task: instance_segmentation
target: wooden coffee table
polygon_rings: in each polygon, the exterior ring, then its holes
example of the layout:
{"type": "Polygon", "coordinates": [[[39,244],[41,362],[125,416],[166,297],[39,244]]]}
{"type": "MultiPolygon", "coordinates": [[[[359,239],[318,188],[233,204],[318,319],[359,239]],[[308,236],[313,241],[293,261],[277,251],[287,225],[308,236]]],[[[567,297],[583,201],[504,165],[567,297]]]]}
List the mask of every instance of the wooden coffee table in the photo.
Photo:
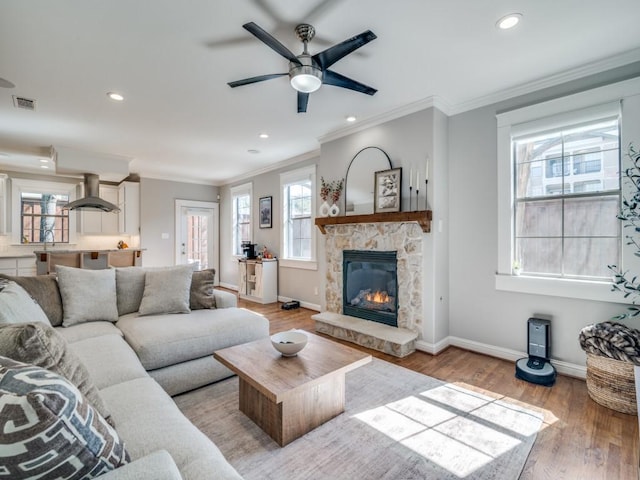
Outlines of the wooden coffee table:
{"type": "Polygon", "coordinates": [[[213,356],[239,376],[239,409],[249,417],[280,445],[284,446],[344,411],[345,401],[345,373],[370,362],[371,355],[304,331],[309,340],[304,349],[294,357],[284,357],[274,349],[269,338],[264,339],[216,351],[213,356]]]}

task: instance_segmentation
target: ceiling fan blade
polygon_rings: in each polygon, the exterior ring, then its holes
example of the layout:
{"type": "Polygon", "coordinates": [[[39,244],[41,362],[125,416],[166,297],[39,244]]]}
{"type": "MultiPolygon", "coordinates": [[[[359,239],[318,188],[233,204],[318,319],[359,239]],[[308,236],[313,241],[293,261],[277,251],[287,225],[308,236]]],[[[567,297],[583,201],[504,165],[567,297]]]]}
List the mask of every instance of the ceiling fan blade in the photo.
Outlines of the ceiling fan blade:
{"type": "Polygon", "coordinates": [[[260,40],[279,54],[290,61],[298,65],[302,64],[295,55],[286,47],[266,31],[253,22],[251,22],[243,25],[244,28],[255,36],[260,40]]]}
{"type": "Polygon", "coordinates": [[[275,74],[271,74],[263,75],[252,77],[230,82],[227,84],[232,88],[268,80],[279,77],[288,75],[288,73],[279,73],[275,74]]]}
{"type": "Polygon", "coordinates": [[[317,54],[313,55],[313,58],[323,71],[345,56],[373,40],[377,38],[375,34],[372,31],[368,30],[360,34],[344,41],[317,54]]]}
{"type": "Polygon", "coordinates": [[[298,113],[305,113],[307,110],[309,95],[310,94],[306,93],[298,91],[297,97],[298,107],[298,113]]]}
{"type": "Polygon", "coordinates": [[[349,78],[331,70],[325,70],[323,74],[323,84],[331,85],[349,89],[362,93],[370,95],[374,95],[378,90],[349,78]]]}

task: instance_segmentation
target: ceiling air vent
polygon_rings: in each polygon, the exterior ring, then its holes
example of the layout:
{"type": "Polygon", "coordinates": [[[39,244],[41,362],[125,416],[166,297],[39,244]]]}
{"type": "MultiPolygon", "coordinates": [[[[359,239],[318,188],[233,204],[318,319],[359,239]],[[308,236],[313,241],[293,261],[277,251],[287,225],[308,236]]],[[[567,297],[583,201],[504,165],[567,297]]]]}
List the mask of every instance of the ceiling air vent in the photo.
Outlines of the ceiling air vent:
{"type": "Polygon", "coordinates": [[[34,111],[35,109],[36,101],[34,100],[23,97],[15,96],[14,94],[13,98],[14,106],[17,108],[29,110],[34,111]]]}

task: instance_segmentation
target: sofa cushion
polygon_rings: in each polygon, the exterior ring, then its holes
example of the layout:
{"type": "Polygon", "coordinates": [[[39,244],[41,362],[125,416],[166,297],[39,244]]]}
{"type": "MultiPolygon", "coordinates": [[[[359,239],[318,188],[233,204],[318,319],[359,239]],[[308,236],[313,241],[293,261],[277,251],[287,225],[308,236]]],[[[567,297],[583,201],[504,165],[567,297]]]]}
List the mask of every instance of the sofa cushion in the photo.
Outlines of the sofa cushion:
{"type": "Polygon", "coordinates": [[[109,335],[114,334],[122,336],[122,332],[111,322],[101,321],[93,321],[91,322],[77,324],[70,327],[55,327],[56,331],[69,343],[72,343],[89,338],[96,337],[100,337],[104,335],[109,335]]]}
{"type": "Polygon", "coordinates": [[[116,290],[115,269],[93,270],[83,269],[57,265],[56,269],[63,306],[63,326],[67,327],[76,324],[88,321],[100,320],[117,322],[118,316],[116,290]]]}
{"type": "Polygon", "coordinates": [[[145,287],[145,276],[146,268],[131,266],[133,267],[124,267],[116,268],[116,282],[117,300],[118,314],[121,316],[130,313],[138,311],[143,295],[145,287]]]}
{"type": "Polygon", "coordinates": [[[27,291],[27,292],[40,306],[48,318],[52,326],[58,326],[62,324],[63,318],[62,301],[56,277],[47,275],[29,276],[11,276],[0,273],[0,278],[4,278],[15,282],[27,291]]]}
{"type": "Polygon", "coordinates": [[[91,406],[78,389],[63,377],[47,370],[0,357],[0,443],[3,447],[0,452],[3,476],[14,479],[41,478],[61,478],[76,479],[93,478],[127,463],[129,458],[124,445],[117,433],[91,406]]]}
{"type": "Polygon", "coordinates": [[[163,268],[147,270],[145,276],[145,284],[144,293],[140,304],[139,311],[139,315],[148,315],[178,313],[189,313],[190,290],[193,271],[193,267],[189,264],[163,268]]]}
{"type": "Polygon", "coordinates": [[[98,337],[92,337],[69,344],[69,348],[79,357],[87,369],[94,383],[99,390],[115,384],[138,378],[148,377],[147,373],[141,364],[135,353],[120,335],[111,334],[98,337]]]}
{"type": "Polygon", "coordinates": [[[109,421],[110,415],[97,389],[93,383],[87,370],[78,357],[69,349],[66,341],[50,326],[43,323],[29,323],[25,324],[0,326],[0,355],[10,358],[17,361],[41,367],[63,376],[79,389],[91,404],[103,417],[109,421]]]}
{"type": "Polygon", "coordinates": [[[0,282],[0,324],[14,324],[32,322],[41,322],[50,325],[49,320],[36,301],[19,285],[15,282],[2,279],[0,282]]]}
{"type": "Polygon", "coordinates": [[[269,336],[269,322],[263,317],[247,310],[235,308],[209,310],[196,310],[187,315],[166,315],[140,316],[132,314],[121,317],[116,326],[122,331],[127,342],[133,348],[145,369],[150,370],[210,355],[216,350],[269,336]]]}
{"type": "Polygon", "coordinates": [[[102,394],[110,407],[116,420],[121,437],[125,440],[132,459],[138,459],[160,449],[168,450],[185,480],[196,480],[214,478],[218,480],[241,480],[240,476],[224,457],[216,446],[182,414],[174,402],[152,378],[144,378],[114,385],[103,390],[102,394]]]}
{"type": "Polygon", "coordinates": [[[216,300],[214,294],[214,289],[215,269],[207,269],[200,271],[194,271],[192,277],[190,293],[190,309],[192,310],[216,308],[216,300]]]}

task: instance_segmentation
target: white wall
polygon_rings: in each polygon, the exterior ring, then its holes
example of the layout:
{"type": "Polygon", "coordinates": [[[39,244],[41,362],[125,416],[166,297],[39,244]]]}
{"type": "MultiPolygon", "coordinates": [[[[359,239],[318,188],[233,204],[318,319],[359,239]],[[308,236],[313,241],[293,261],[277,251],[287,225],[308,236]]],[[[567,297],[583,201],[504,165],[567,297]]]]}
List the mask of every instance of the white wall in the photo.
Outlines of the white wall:
{"type": "Polygon", "coordinates": [[[175,261],[175,199],[216,202],[219,189],[215,186],[167,181],[145,178],[141,178],[140,185],[140,246],[145,250],[143,254],[143,266],[160,266],[173,265],[175,261]],[[168,238],[162,239],[164,233],[168,234],[168,238]]]}
{"type": "MultiPolygon", "coordinates": [[[[495,290],[495,273],[498,265],[497,172],[497,138],[496,113],[551,99],[627,78],[629,68],[604,73],[593,77],[453,116],[449,119],[450,211],[450,318],[449,327],[451,336],[479,344],[480,348],[490,346],[494,353],[526,352],[528,318],[537,315],[551,316],[552,322],[552,339],[551,352],[554,359],[578,365],[585,365],[585,356],[579,345],[578,335],[583,326],[607,320],[624,311],[625,306],[620,304],[500,291],[495,290]]],[[[640,321],[630,321],[636,329],[640,326],[640,321]]],[[[626,146],[624,138],[621,143],[623,150],[626,146]]],[[[640,70],[636,64],[636,77],[640,70]]],[[[640,138],[639,130],[635,142],[640,138]]]]}

